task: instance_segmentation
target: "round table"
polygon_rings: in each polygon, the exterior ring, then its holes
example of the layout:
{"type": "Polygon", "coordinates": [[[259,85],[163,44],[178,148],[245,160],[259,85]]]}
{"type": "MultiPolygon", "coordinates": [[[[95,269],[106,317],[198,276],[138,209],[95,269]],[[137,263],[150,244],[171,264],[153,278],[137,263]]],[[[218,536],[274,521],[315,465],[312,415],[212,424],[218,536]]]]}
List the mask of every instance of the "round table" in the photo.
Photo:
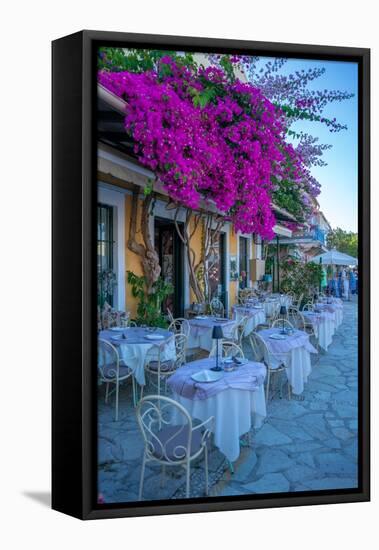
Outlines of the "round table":
{"type": "Polygon", "coordinates": [[[161,360],[176,359],[175,343],[173,338],[174,334],[168,330],[158,329],[152,331],[148,329],[139,327],[129,327],[119,331],[106,330],[99,332],[99,338],[106,340],[115,346],[118,350],[120,358],[131,369],[136,380],[141,385],[145,385],[145,364],[149,361],[158,359],[159,349],[161,349],[161,360]],[[151,339],[155,335],[161,335],[162,339],[151,339]],[[125,338],[118,339],[117,336],[124,334],[125,338]]]}
{"type": "MultiPolygon", "coordinates": [[[[286,368],[287,377],[293,393],[297,395],[301,394],[304,390],[304,386],[311,371],[311,364],[310,353],[318,353],[309,340],[309,336],[305,331],[296,330],[291,334],[285,335],[284,339],[275,339],[281,332],[281,328],[271,328],[259,331],[259,336],[263,338],[268,348],[269,352],[273,353],[274,357],[282,361],[286,368]]],[[[268,363],[270,358],[265,358],[268,363]]]]}
{"type": "Polygon", "coordinates": [[[319,313],[312,311],[306,311],[302,312],[306,322],[311,324],[320,346],[323,350],[327,351],[328,347],[332,343],[332,339],[335,331],[335,315],[327,311],[319,313]]]}
{"type": "Polygon", "coordinates": [[[257,326],[266,322],[266,317],[264,309],[261,305],[255,306],[251,305],[239,306],[234,305],[232,309],[233,311],[233,318],[238,323],[243,317],[248,316],[244,332],[244,336],[247,336],[253,332],[257,326]]]}
{"type": "Polygon", "coordinates": [[[252,425],[256,428],[260,427],[266,415],[266,407],[264,389],[264,381],[266,374],[266,367],[263,363],[249,362],[240,366],[234,372],[223,372],[220,380],[216,382],[206,383],[195,382],[190,376],[196,372],[213,367],[215,363],[214,358],[207,358],[186,364],[175,372],[168,380],[168,384],[173,392],[173,398],[185,407],[191,417],[203,421],[213,416],[215,420],[213,429],[214,437],[214,443],[230,462],[236,461],[240,453],[240,445],[239,438],[250,430],[252,425]]]}
{"type": "Polygon", "coordinates": [[[323,302],[314,304],[315,311],[319,310],[319,312],[328,312],[334,314],[335,324],[335,329],[337,329],[341,324],[343,320],[343,304],[336,302],[328,303],[323,302]]]}
{"type": "Polygon", "coordinates": [[[236,320],[225,319],[223,320],[220,318],[208,316],[197,316],[194,318],[189,320],[190,327],[190,331],[188,343],[188,348],[200,348],[211,352],[213,345],[212,335],[213,327],[217,325],[221,326],[225,338],[228,339],[232,338],[233,334],[233,330],[236,323],[236,320]]]}

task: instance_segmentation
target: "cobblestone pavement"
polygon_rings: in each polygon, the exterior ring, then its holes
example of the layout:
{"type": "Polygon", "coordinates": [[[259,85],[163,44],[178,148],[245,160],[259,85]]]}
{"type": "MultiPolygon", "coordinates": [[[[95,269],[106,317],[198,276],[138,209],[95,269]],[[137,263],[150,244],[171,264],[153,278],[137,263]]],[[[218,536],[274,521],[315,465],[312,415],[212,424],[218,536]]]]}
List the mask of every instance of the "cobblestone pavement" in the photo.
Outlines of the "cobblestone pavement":
{"type": "MultiPolygon", "coordinates": [[[[344,306],[344,320],[335,335],[327,353],[321,353],[313,362],[312,371],[302,397],[289,401],[276,395],[267,404],[267,420],[260,429],[250,433],[251,444],[241,448],[241,454],[235,466],[235,474],[231,474],[221,453],[215,447],[211,449],[209,462],[211,495],[231,495],[327,489],[350,488],[357,486],[357,332],[357,302],[346,302],[344,306]]],[[[98,453],[99,471],[98,476],[99,490],[105,502],[124,502],[137,500],[143,444],[131,402],[130,388],[121,389],[120,416],[118,423],[113,421],[114,410],[111,404],[104,405],[104,390],[101,386],[99,390],[99,444],[98,453]]],[[[179,498],[184,497],[184,470],[176,467],[167,468],[165,477],[160,476],[160,466],[146,466],[143,500],[179,498]]],[[[191,481],[191,497],[204,496],[204,477],[203,464],[201,460],[192,468],[191,481]]]]}

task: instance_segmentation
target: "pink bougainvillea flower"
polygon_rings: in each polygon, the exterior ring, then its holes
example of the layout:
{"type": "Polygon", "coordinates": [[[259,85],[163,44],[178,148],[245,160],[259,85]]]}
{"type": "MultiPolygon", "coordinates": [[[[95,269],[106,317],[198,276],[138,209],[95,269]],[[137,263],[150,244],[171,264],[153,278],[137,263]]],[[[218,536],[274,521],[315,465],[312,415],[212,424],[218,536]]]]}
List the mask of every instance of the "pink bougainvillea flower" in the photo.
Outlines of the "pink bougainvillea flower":
{"type": "Polygon", "coordinates": [[[98,77],[100,84],[127,102],[127,110],[124,123],[126,132],[133,138],[135,153],[142,165],[150,168],[162,183],[171,198],[187,207],[196,209],[202,200],[215,205],[234,225],[236,229],[246,233],[256,233],[265,239],[272,239],[275,220],[271,205],[275,181],[290,178],[301,183],[306,174],[299,155],[291,145],[285,141],[286,130],[285,117],[282,111],[262,95],[259,89],[238,80],[231,82],[227,80],[223,71],[217,67],[202,68],[196,71],[177,65],[168,55],[160,59],[156,70],[142,73],[100,71],[98,77]]]}

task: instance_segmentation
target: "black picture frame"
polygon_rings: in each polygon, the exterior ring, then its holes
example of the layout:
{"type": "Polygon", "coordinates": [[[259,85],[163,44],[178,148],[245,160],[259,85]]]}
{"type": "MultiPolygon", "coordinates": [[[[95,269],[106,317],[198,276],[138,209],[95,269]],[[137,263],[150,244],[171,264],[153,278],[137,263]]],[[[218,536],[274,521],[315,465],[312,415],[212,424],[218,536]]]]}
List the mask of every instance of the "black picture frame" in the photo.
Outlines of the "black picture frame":
{"type": "Polygon", "coordinates": [[[52,506],[55,510],[83,519],[89,519],[168,514],[368,501],[370,495],[370,49],[355,48],[152,35],[106,32],[85,30],[52,42],[52,115],[53,247],[52,378],[52,506]],[[326,60],[353,60],[359,64],[359,261],[360,265],[359,298],[359,488],[333,491],[313,491],[304,493],[229,497],[163,502],[134,503],[122,506],[116,505],[100,506],[96,505],[96,367],[96,323],[95,306],[96,302],[95,235],[96,188],[94,184],[96,168],[96,147],[94,119],[96,92],[94,82],[96,66],[94,53],[99,44],[183,49],[197,51],[246,53],[326,60]]]}

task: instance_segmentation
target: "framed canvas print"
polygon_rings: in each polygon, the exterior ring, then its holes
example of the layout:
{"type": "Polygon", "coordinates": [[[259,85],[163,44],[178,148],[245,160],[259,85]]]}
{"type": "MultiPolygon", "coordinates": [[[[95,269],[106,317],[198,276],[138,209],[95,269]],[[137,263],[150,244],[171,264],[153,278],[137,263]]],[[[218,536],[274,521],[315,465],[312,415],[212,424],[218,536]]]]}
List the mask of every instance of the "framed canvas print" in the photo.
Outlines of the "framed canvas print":
{"type": "Polygon", "coordinates": [[[364,501],[369,500],[369,50],[363,49],[85,31],[53,41],[53,509],[84,519],[364,501]]]}

